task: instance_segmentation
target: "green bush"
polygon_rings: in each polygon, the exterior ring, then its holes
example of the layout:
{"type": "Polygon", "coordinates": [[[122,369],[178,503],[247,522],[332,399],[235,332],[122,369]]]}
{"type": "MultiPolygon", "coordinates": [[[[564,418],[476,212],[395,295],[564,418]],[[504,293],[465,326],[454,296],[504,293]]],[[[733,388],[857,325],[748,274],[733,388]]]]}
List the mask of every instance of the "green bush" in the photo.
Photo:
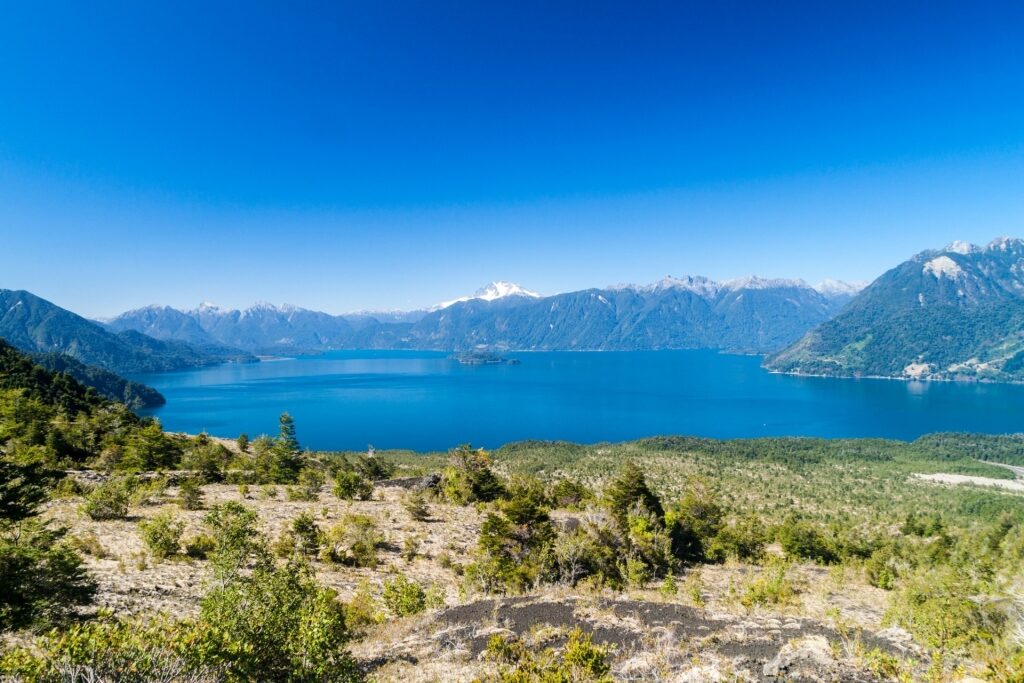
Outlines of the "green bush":
{"type": "Polygon", "coordinates": [[[98,521],[116,519],[123,519],[127,516],[131,492],[130,483],[126,478],[112,478],[96,486],[86,497],[82,510],[92,519],[98,521]]]}
{"type": "Polygon", "coordinates": [[[259,567],[248,575],[237,575],[225,585],[212,590],[202,601],[198,628],[199,632],[196,656],[204,664],[226,667],[232,681],[256,680],[310,682],[332,681],[336,682],[361,680],[360,672],[345,648],[349,637],[343,608],[334,591],[317,585],[307,564],[292,561],[281,567],[259,567]]]}
{"type": "Polygon", "coordinates": [[[292,521],[291,530],[293,537],[295,550],[303,555],[314,556],[318,554],[323,540],[323,534],[310,513],[304,511],[292,521]]]}
{"type": "Polygon", "coordinates": [[[203,493],[200,480],[195,477],[188,477],[181,482],[179,486],[179,503],[183,509],[190,510],[198,510],[203,508],[203,493]]]}
{"type": "Polygon", "coordinates": [[[154,557],[159,560],[178,554],[180,550],[181,538],[184,528],[184,524],[176,519],[170,512],[163,512],[149,520],[140,522],[140,528],[144,542],[154,557]]]}
{"type": "Polygon", "coordinates": [[[377,563],[377,550],[384,540],[373,519],[365,515],[349,514],[344,517],[326,533],[321,557],[328,561],[360,567],[374,567],[377,563]]]}
{"type": "Polygon", "coordinates": [[[448,466],[442,473],[440,488],[442,496],[452,504],[463,505],[475,502],[486,502],[495,500],[504,495],[504,487],[491,468],[490,457],[481,449],[474,449],[468,445],[462,445],[450,452],[448,466]]]}
{"type": "Polygon", "coordinates": [[[367,479],[359,473],[353,470],[337,472],[333,491],[335,496],[343,500],[368,500],[372,496],[373,488],[373,484],[367,479]]]}
{"type": "Polygon", "coordinates": [[[499,664],[497,680],[501,683],[559,683],[563,682],[582,683],[611,683],[609,656],[609,647],[596,645],[592,641],[592,635],[585,633],[577,626],[569,633],[567,641],[560,655],[550,648],[536,653],[517,639],[511,640],[499,635],[491,636],[484,655],[499,664]]]}
{"type": "Polygon", "coordinates": [[[228,501],[213,508],[205,515],[204,522],[210,531],[216,548],[209,556],[220,576],[232,575],[251,561],[261,562],[266,560],[267,552],[264,542],[257,529],[258,518],[254,510],[234,501],[228,501]]]}
{"type": "Polygon", "coordinates": [[[415,581],[412,581],[400,574],[389,580],[385,581],[383,589],[382,598],[385,605],[395,617],[402,617],[420,613],[426,609],[427,595],[423,587],[415,581]]]}
{"type": "Polygon", "coordinates": [[[195,629],[190,623],[174,622],[160,618],[141,621],[104,617],[90,622],[74,624],[41,637],[29,647],[10,649],[0,660],[0,674],[10,675],[13,679],[43,683],[86,682],[151,683],[155,681],[173,681],[183,683],[223,683],[226,674],[218,667],[203,666],[190,657],[190,638],[195,629]]]}
{"type": "Polygon", "coordinates": [[[746,584],[740,597],[740,603],[745,607],[750,609],[756,606],[765,606],[786,605],[793,601],[796,595],[796,589],[788,574],[788,564],[777,561],[765,567],[760,574],[752,579],[746,584]]]}
{"type": "Polygon", "coordinates": [[[201,560],[206,559],[216,548],[216,542],[214,538],[207,534],[199,534],[184,541],[184,552],[188,557],[201,560]]]}
{"type": "Polygon", "coordinates": [[[429,519],[430,515],[430,511],[425,490],[421,489],[416,489],[409,492],[403,497],[402,502],[403,507],[413,520],[418,521],[425,521],[429,519]]]}
{"type": "Polygon", "coordinates": [[[317,469],[313,468],[304,468],[299,474],[297,483],[287,488],[287,498],[291,501],[314,501],[318,500],[320,491],[324,483],[324,474],[317,469]]]}
{"type": "Polygon", "coordinates": [[[980,588],[965,570],[948,567],[934,569],[925,569],[910,577],[896,593],[885,616],[885,623],[895,624],[907,629],[928,647],[943,652],[962,652],[973,646],[982,645],[989,649],[996,642],[1006,623],[1006,614],[994,602],[975,599],[980,588]]]}
{"type": "Polygon", "coordinates": [[[616,477],[606,488],[604,496],[608,508],[614,518],[618,521],[620,528],[627,529],[627,516],[635,511],[638,505],[644,510],[654,516],[658,521],[663,522],[665,517],[664,511],[659,498],[648,486],[643,470],[633,461],[627,461],[620,469],[616,477]]]}
{"type": "Polygon", "coordinates": [[[788,557],[802,559],[807,559],[822,564],[833,564],[839,560],[832,544],[816,526],[809,522],[797,518],[789,517],[779,528],[777,534],[778,540],[788,557]]]}

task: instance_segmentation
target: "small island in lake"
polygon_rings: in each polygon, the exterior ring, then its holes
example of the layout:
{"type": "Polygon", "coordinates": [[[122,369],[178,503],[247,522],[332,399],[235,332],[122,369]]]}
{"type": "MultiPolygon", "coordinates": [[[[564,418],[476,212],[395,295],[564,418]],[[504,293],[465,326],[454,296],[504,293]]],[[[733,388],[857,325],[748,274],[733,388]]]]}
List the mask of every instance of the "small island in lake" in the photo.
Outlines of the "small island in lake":
{"type": "Polygon", "coordinates": [[[449,357],[464,365],[517,365],[521,362],[516,359],[508,359],[504,357],[493,353],[480,351],[456,353],[449,357]]]}

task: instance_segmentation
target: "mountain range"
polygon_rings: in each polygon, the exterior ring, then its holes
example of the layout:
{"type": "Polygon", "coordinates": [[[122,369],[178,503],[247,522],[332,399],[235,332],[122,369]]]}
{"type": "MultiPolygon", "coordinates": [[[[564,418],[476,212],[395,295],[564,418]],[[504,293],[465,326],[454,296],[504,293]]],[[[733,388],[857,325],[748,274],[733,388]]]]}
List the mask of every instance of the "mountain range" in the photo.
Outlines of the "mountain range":
{"type": "Polygon", "coordinates": [[[333,349],[424,349],[454,351],[484,348],[499,350],[617,350],[715,348],[731,351],[759,353],[778,349],[794,341],[813,326],[834,316],[855,294],[858,286],[829,281],[816,289],[799,280],[771,280],[753,277],[719,283],[704,277],[668,278],[647,286],[623,285],[544,296],[512,283],[494,282],[475,293],[419,311],[332,315],[296,307],[261,304],[242,310],[226,310],[207,304],[185,311],[165,306],[150,306],[125,313],[105,322],[107,329],[118,334],[135,332],[168,342],[181,342],[200,347],[220,345],[258,354],[315,352],[333,349]]]}
{"type": "Polygon", "coordinates": [[[924,251],[883,274],[857,295],[838,315],[811,330],[797,342],[766,359],[766,367],[773,370],[808,374],[943,379],[1024,380],[1024,239],[1000,238],[983,247],[956,241],[943,249],[924,251]]]}
{"type": "Polygon", "coordinates": [[[230,361],[245,361],[256,360],[251,354],[216,344],[193,345],[176,339],[157,339],[135,330],[115,332],[100,324],[82,317],[28,292],[17,290],[0,290],[0,337],[23,352],[33,354],[62,354],[89,366],[93,366],[121,375],[186,369],[230,361]]]}

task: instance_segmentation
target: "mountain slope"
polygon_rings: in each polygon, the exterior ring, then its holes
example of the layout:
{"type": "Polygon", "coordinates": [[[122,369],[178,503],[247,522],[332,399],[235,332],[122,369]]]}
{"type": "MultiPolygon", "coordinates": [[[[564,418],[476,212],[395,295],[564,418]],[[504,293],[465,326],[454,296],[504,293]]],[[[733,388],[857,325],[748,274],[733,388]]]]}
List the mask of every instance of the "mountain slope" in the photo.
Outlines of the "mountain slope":
{"type": "Polygon", "coordinates": [[[137,330],[165,340],[217,343],[258,353],[290,353],[352,348],[464,350],[476,348],[558,350],[624,350],[713,348],[745,352],[762,352],[782,348],[837,312],[850,297],[850,287],[835,282],[830,291],[818,291],[801,281],[752,278],[720,283],[702,277],[666,278],[652,285],[591,289],[544,297],[512,283],[495,282],[473,295],[442,304],[430,310],[404,316],[393,313],[334,316],[291,306],[278,307],[262,304],[243,310],[224,310],[207,305],[185,312],[165,307],[150,307],[122,314],[106,324],[113,330],[137,330]]]}
{"type": "Polygon", "coordinates": [[[134,330],[116,333],[26,291],[0,290],[0,337],[15,347],[27,353],[58,353],[67,355],[87,365],[97,366],[118,374],[127,374],[185,369],[232,360],[252,360],[251,356],[243,352],[215,348],[197,349],[179,341],[171,342],[154,339],[134,330]]]}
{"type": "Polygon", "coordinates": [[[963,379],[1024,380],[1024,240],[1001,238],[984,247],[955,242],[944,249],[923,252],[884,274],[859,294],[839,315],[811,331],[796,343],[767,360],[766,367],[774,370],[812,374],[963,379]]]}
{"type": "Polygon", "coordinates": [[[94,366],[88,366],[67,355],[53,353],[49,354],[34,354],[30,356],[31,361],[48,370],[66,374],[85,386],[93,388],[99,395],[107,399],[123,403],[133,409],[157,407],[166,403],[165,397],[156,390],[143,384],[122,378],[114,373],[94,366]]]}

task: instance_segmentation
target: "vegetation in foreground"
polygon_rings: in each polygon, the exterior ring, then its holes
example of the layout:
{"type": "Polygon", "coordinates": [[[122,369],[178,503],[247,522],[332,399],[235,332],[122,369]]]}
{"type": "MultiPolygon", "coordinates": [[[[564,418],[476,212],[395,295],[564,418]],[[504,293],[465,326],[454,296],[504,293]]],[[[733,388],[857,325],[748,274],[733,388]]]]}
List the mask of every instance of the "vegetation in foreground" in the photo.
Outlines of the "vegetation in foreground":
{"type": "MultiPolygon", "coordinates": [[[[1008,478],[1013,473],[981,461],[1024,464],[1024,438],[936,435],[908,444],[890,441],[785,439],[738,441],[666,438],[590,446],[534,442],[513,444],[490,454],[464,445],[445,455],[312,453],[301,450],[291,418],[282,415],[280,434],[227,444],[213,438],[173,436],[72,381],[9,352],[2,356],[0,402],[0,627],[17,636],[1,659],[4,673],[25,680],[341,681],[384,676],[387,671],[351,654],[384,622],[399,624],[451,602],[469,603],[491,595],[534,595],[558,589],[572,596],[642,594],[699,607],[711,600],[750,613],[796,610],[807,589],[798,577],[810,567],[856,578],[887,597],[883,623],[905,629],[915,640],[918,654],[865,650],[857,661],[865,675],[891,680],[955,680],[966,673],[996,681],[1019,681],[1024,674],[1021,587],[1024,552],[1024,499],[1009,492],[915,482],[912,474],[942,472],[1008,478]],[[87,567],[104,551],[96,536],[70,535],[52,512],[64,506],[88,529],[134,529],[147,551],[134,561],[146,567],[183,561],[205,577],[186,618],[90,609],[102,596],[87,567]],[[469,553],[431,558],[459,581],[456,595],[405,575],[422,554],[423,537],[406,535],[398,551],[387,550],[392,531],[372,507],[382,478],[430,474],[402,496],[401,510],[424,529],[440,510],[460,510],[478,531],[469,553]],[[699,577],[715,567],[740,567],[745,578],[713,596],[699,577]],[[269,534],[252,501],[297,513],[275,534],[269,534]],[[363,577],[344,603],[322,578],[325,574],[363,577]],[[237,500],[209,499],[233,486],[237,500]],[[337,512],[316,514],[327,496],[337,512]],[[381,565],[386,552],[406,563],[381,565]],[[67,470],[89,470],[90,476],[64,476],[67,470]],[[157,505],[158,513],[131,516],[157,505]]],[[[549,648],[526,647],[517,636],[494,637],[480,657],[476,676],[501,681],[604,680],[616,676],[615,649],[582,630],[560,635],[549,648]]]]}

